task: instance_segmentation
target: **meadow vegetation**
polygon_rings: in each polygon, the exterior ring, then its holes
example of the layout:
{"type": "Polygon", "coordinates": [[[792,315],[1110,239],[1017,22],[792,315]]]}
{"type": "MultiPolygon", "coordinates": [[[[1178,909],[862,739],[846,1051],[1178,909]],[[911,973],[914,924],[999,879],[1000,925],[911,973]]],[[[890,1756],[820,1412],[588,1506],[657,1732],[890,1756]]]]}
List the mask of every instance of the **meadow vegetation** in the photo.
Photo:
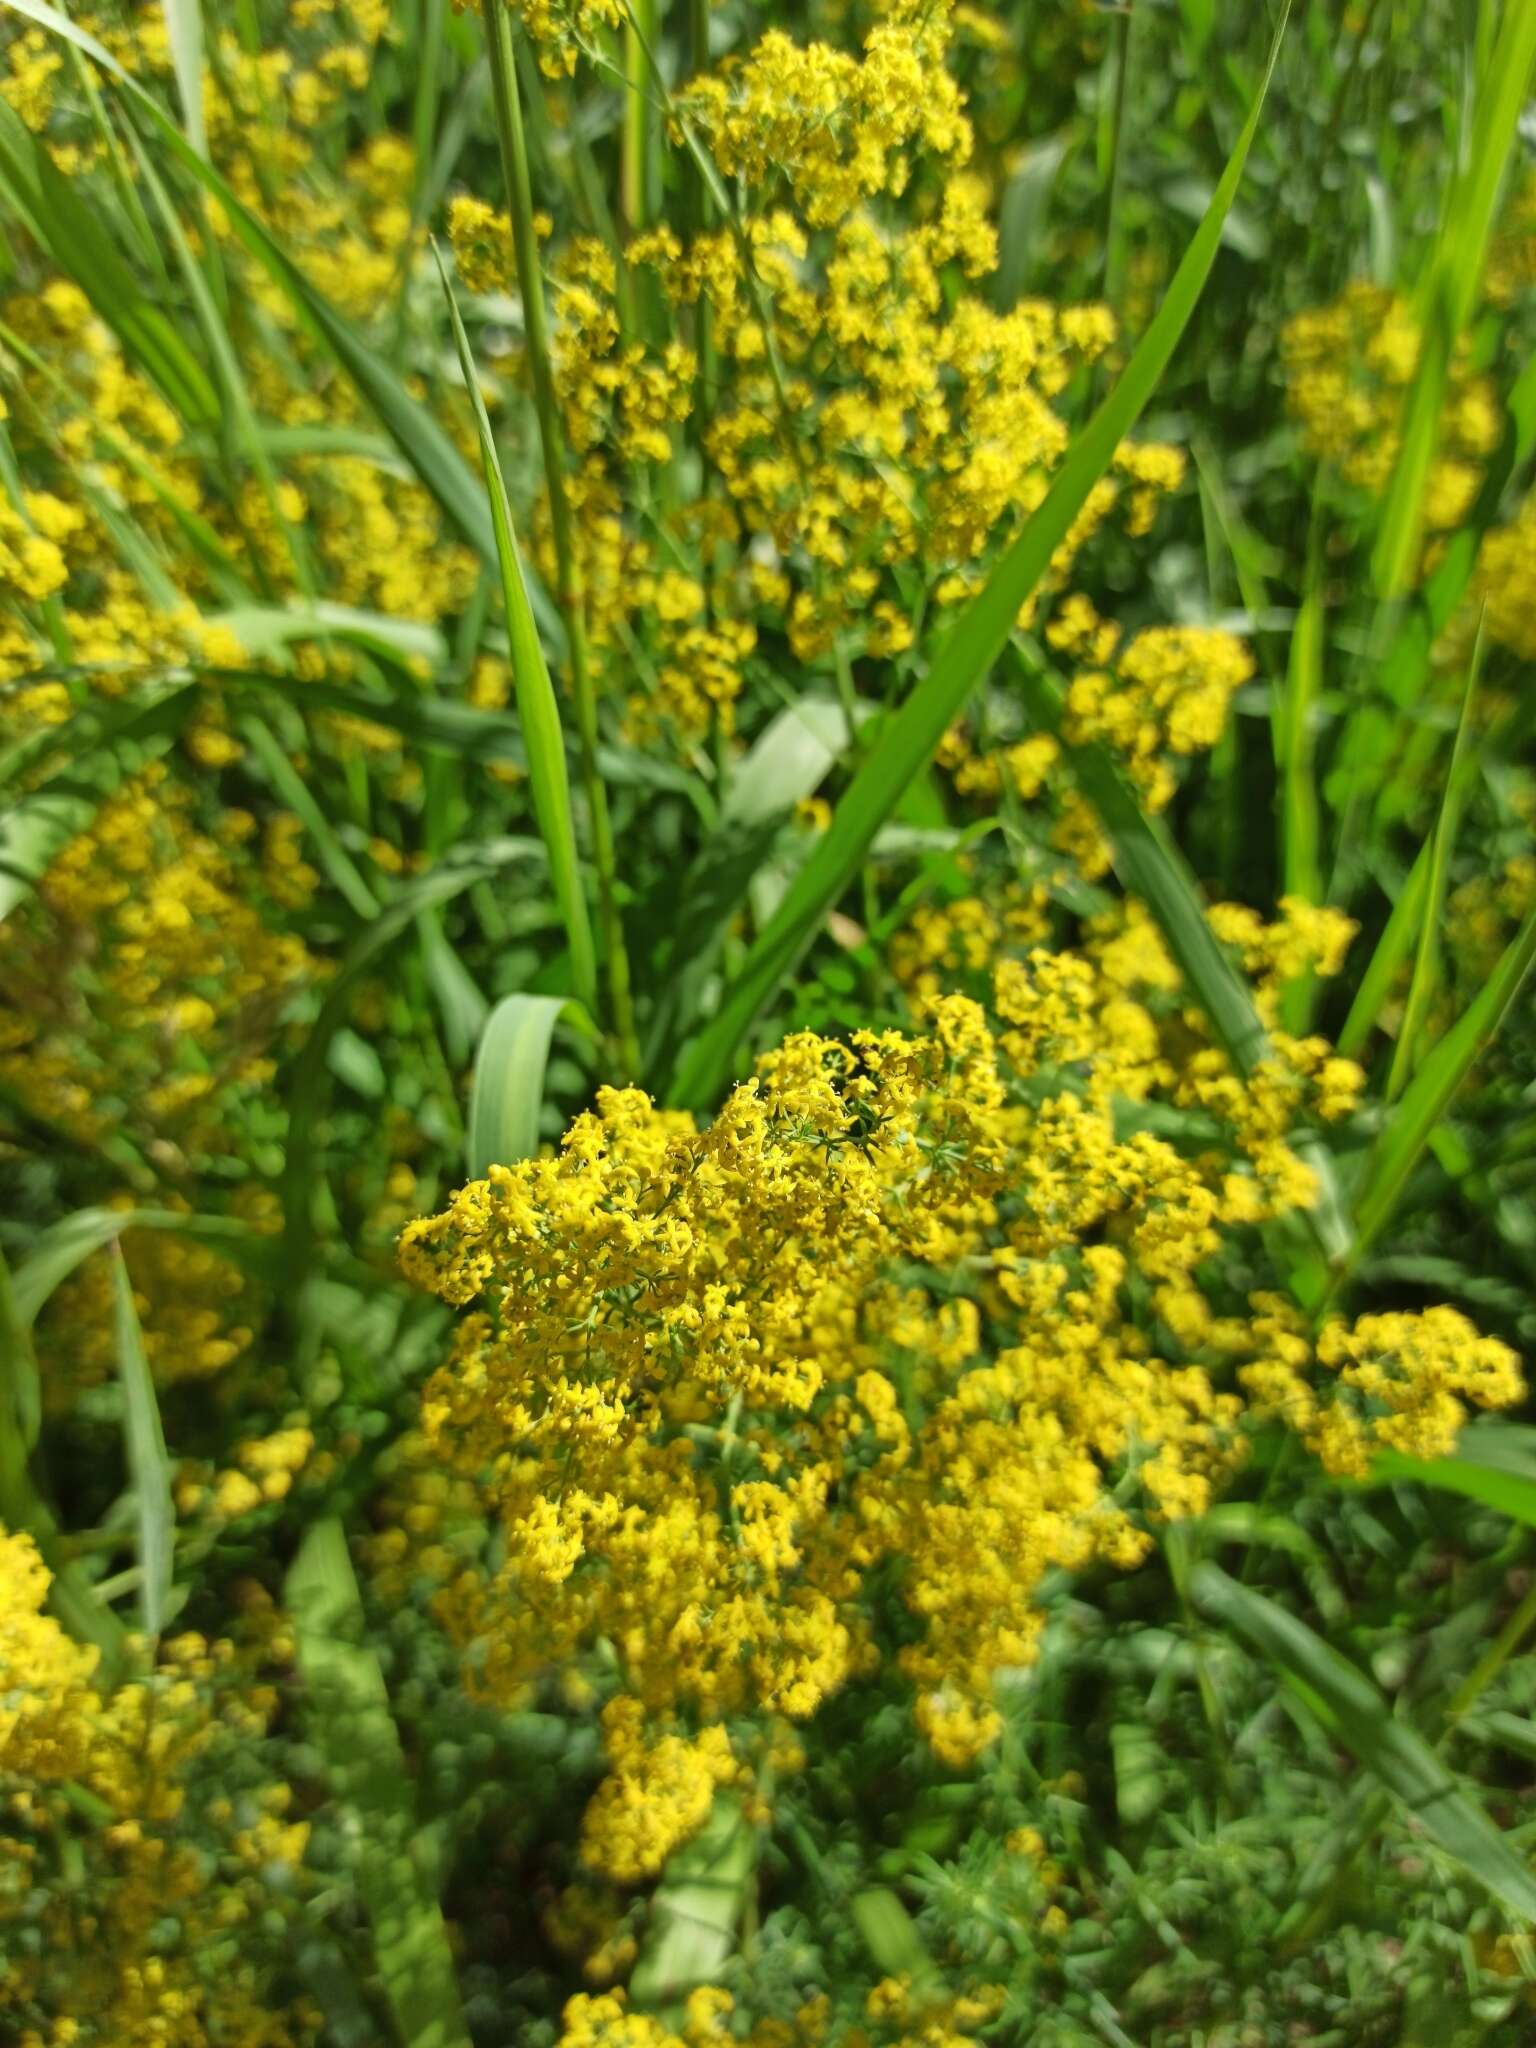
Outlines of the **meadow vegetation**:
{"type": "Polygon", "coordinates": [[[1522,2048],[1536,2030],[1536,1457],[1521,1359],[1535,1335],[1536,579],[1536,0],[783,0],[291,0],[3,0],[0,74],[0,2041],[70,2048],[1522,2048]]]}

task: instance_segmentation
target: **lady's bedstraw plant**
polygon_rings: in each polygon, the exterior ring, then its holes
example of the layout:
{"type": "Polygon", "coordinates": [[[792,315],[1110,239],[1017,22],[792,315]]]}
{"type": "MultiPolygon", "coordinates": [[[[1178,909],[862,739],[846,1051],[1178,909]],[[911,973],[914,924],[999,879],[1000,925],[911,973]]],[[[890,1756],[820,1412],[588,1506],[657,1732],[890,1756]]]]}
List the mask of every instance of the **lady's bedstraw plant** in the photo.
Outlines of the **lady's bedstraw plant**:
{"type": "Polygon", "coordinates": [[[951,1765],[965,1764],[998,1734],[995,1683],[1031,1659],[1042,1622],[1035,1595],[1049,1569],[1137,1565],[1159,1520],[1201,1513],[1245,1457],[1245,1400],[1304,1429],[1331,1465],[1354,1471],[1374,1440],[1430,1455],[1450,1448],[1466,1408],[1519,1398],[1515,1359],[1448,1310],[1327,1327],[1313,1345],[1303,1318],[1272,1293],[1241,1297],[1238,1248],[1260,1223],[1308,1203],[1316,1191],[1287,1139],[1300,1120],[1346,1112],[1360,1075],[1317,1042],[1296,1043],[1245,1085],[1166,1002],[1166,961],[1144,932],[1116,931],[1087,953],[1002,959],[990,1015],[966,996],[938,996],[922,1035],[856,1033],[846,1046],[804,1033],[770,1054],[703,1131],[633,1091],[604,1091],[552,1157],[495,1170],[403,1236],[406,1273],[465,1310],[452,1356],[423,1397],[424,1458],[473,1479],[499,1518],[505,1551],[493,1571],[458,1569],[448,1548],[421,1560],[443,1580],[437,1609],[467,1649],[470,1684],[504,1701],[604,1640],[616,1658],[617,1688],[603,1716],[614,1770],[588,1809],[582,1851],[591,1868],[627,1884],[653,1874],[708,1813],[712,1786],[757,1768],[776,1721],[806,1722],[856,1676],[899,1669],[924,1736],[951,1765]],[[1209,1142],[1183,1150],[1152,1133],[1158,1105],[1203,1109],[1209,1142]]]}

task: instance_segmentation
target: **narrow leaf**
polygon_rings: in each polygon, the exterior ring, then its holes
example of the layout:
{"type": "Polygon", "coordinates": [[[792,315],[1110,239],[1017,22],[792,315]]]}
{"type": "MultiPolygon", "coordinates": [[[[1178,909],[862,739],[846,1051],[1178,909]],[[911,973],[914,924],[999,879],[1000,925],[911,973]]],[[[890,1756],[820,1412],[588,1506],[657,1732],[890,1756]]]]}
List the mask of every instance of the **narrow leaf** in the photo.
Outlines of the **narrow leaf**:
{"type": "Polygon", "coordinates": [[[481,1179],[492,1164],[508,1164],[535,1156],[539,1145],[539,1117],[544,1095],[544,1078],[554,1026],[564,1012],[575,1007],[559,997],[519,992],[503,999],[491,1012],[479,1044],[472,1083],[467,1128],[467,1177],[481,1179]]]}
{"type": "Polygon", "coordinates": [[[1407,1181],[1440,1120],[1479,1059],[1491,1045],[1536,960],[1536,913],[1534,909],[1505,951],[1491,977],[1451,1029],[1431,1049],[1398,1102],[1371,1153],[1356,1207],[1354,1238],[1346,1261],[1335,1277],[1333,1292],[1337,1291],[1391,1215],[1407,1181]]]}
{"type": "Polygon", "coordinates": [[[552,884],[566,930],[577,993],[591,1013],[597,1009],[596,959],[577,858],[564,744],[557,701],[530,605],[508,498],[471,351],[440,252],[437,258],[465,382],[473,405],[501,575],[514,686],[537,818],[549,859],[552,884]]]}
{"type": "Polygon", "coordinates": [[[171,1489],[172,1470],[130,1280],[119,1244],[112,1247],[114,1299],[113,1322],[119,1379],[123,1397],[123,1422],[128,1474],[134,1498],[140,1624],[146,1636],[157,1637],[171,1614],[175,1515],[171,1489]]]}

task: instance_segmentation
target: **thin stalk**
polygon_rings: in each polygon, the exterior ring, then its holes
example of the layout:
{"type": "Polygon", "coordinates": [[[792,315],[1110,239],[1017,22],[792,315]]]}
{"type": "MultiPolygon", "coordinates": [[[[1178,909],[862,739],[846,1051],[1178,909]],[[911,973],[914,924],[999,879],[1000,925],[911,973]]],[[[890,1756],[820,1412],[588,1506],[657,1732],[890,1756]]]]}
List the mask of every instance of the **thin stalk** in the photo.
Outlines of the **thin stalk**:
{"type": "Polygon", "coordinates": [[[654,107],[645,89],[648,66],[647,46],[654,42],[657,25],[657,0],[633,0],[633,11],[626,20],[624,31],[624,67],[627,90],[624,107],[621,153],[621,209],[625,227],[632,235],[644,229],[650,220],[651,166],[655,143],[654,107]]]}
{"type": "Polygon", "coordinates": [[[1394,1102],[1406,1083],[1417,1056],[1417,1044],[1437,981],[1440,950],[1440,925],[1450,861],[1466,787],[1464,768],[1470,730],[1470,719],[1484,648],[1484,619],[1480,618],[1440,813],[1430,847],[1428,882],[1411,982],[1388,1073],[1385,1092],[1387,1102],[1394,1102]]]}
{"type": "Polygon", "coordinates": [[[599,908],[613,1028],[619,1059],[627,1077],[639,1071],[639,1055],[628,961],[616,891],[616,859],[606,790],[597,765],[598,727],[596,700],[587,644],[583,581],[575,547],[565,476],[565,452],[554,387],[549,336],[533,216],[533,203],[511,24],[505,0],[483,0],[488,52],[507,200],[543,456],[557,569],[557,597],[567,631],[581,777],[590,816],[599,908]]]}

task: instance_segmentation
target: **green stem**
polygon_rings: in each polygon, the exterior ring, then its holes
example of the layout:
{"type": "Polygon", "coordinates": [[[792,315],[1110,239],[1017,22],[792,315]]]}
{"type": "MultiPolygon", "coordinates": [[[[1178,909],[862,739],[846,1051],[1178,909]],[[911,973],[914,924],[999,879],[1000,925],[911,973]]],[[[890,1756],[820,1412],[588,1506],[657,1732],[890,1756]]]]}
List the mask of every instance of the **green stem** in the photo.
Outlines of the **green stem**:
{"type": "Polygon", "coordinates": [[[584,588],[575,549],[565,472],[565,452],[554,385],[548,327],[533,219],[534,211],[510,17],[504,0],[484,0],[484,13],[506,193],[544,463],[557,570],[557,596],[567,632],[581,776],[590,817],[601,927],[617,1056],[627,1078],[638,1072],[639,1060],[628,959],[616,893],[616,859],[606,790],[597,766],[598,726],[595,690],[587,645],[584,588]]]}
{"type": "Polygon", "coordinates": [[[646,86],[648,66],[647,46],[654,41],[657,25],[657,0],[633,0],[633,11],[626,20],[624,32],[624,67],[627,90],[624,107],[621,159],[621,211],[625,227],[631,235],[643,231],[650,219],[650,169],[653,145],[654,111],[646,86]]]}

